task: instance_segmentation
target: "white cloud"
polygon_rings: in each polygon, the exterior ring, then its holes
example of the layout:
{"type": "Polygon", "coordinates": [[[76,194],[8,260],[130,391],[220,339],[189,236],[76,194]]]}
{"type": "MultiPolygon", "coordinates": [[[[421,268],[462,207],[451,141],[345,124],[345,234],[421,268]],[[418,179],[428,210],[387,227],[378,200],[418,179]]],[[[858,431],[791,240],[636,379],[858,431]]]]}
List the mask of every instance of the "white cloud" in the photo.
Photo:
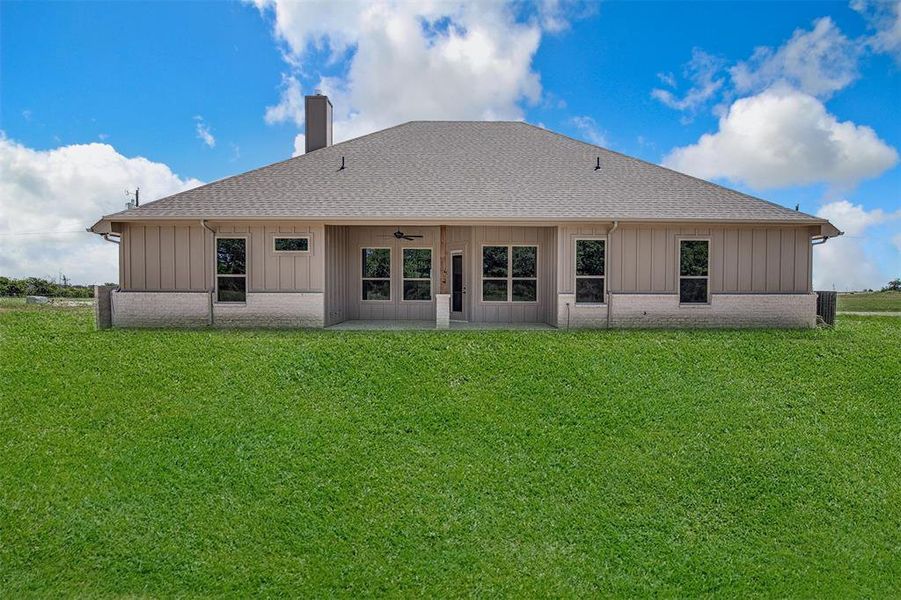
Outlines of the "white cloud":
{"type": "Polygon", "coordinates": [[[211,148],[215,147],[216,141],[209,128],[202,116],[199,115],[194,117],[196,124],[196,132],[197,138],[201,140],[205,145],[211,148]]]}
{"type": "Polygon", "coordinates": [[[899,234],[894,235],[892,239],[892,242],[895,247],[898,251],[900,254],[901,252],[901,233],[897,233],[899,234]]]}
{"type": "Polygon", "coordinates": [[[853,9],[861,13],[868,21],[871,27],[875,29],[875,33],[865,40],[868,47],[877,52],[890,54],[901,64],[901,1],[890,2],[878,1],[854,0],[851,4],[853,9]]]}
{"type": "Polygon", "coordinates": [[[834,93],[846,87],[858,77],[858,60],[862,50],[860,42],[849,40],[828,16],[815,21],[812,31],[798,29],[784,45],[775,50],[768,47],[757,47],[749,60],[741,62],[729,69],[735,89],[740,94],[754,93],[777,84],[786,84],[805,93],[822,98],[828,98],[834,93]]]}
{"type": "Polygon", "coordinates": [[[179,178],[168,166],[140,157],[126,158],[108,144],[95,143],[65,146],[43,152],[32,149],[0,136],[0,240],[3,250],[0,254],[0,274],[8,276],[56,276],[61,271],[77,283],[117,281],[117,247],[84,230],[103,215],[125,209],[125,190],[140,187],[142,198],[147,201],[200,185],[200,180],[179,178]]]}
{"type": "MultiPolygon", "coordinates": [[[[673,91],[657,88],[651,91],[651,95],[668,107],[682,111],[696,111],[715,95],[723,86],[724,82],[723,78],[718,76],[721,72],[724,66],[723,60],[696,48],[692,52],[692,59],[684,66],[684,76],[692,83],[690,88],[680,99],[673,91]]],[[[675,77],[671,74],[658,73],[658,78],[667,85],[671,87],[676,87],[675,77]]]]}
{"type": "Polygon", "coordinates": [[[300,133],[295,136],[294,145],[294,150],[292,154],[292,158],[293,157],[305,154],[305,134],[300,133]]]}
{"type": "MultiPolygon", "coordinates": [[[[866,230],[876,225],[880,225],[901,218],[901,210],[891,213],[886,213],[879,209],[868,211],[861,205],[855,205],[843,199],[822,206],[816,215],[827,219],[846,235],[831,239],[825,243],[814,248],[813,284],[815,289],[836,289],[840,291],[868,289],[879,289],[888,279],[897,275],[883,271],[877,259],[865,249],[863,242],[866,230]]],[[[901,238],[901,233],[896,238],[901,238]]]]}
{"type": "Polygon", "coordinates": [[[878,176],[898,162],[898,153],[877,136],[873,129],[847,121],[839,122],[815,97],[790,89],[771,89],[754,96],[737,100],[719,121],[719,129],[716,133],[703,135],[696,144],[674,149],[663,160],[665,166],[703,178],[724,178],[734,182],[742,182],[759,189],[825,182],[841,186],[850,186],[864,179],[878,176]]]}
{"type": "Polygon", "coordinates": [[[594,119],[588,116],[576,116],[570,120],[581,132],[585,140],[593,144],[600,146],[606,146],[607,142],[606,137],[603,132],[599,129],[594,119]]]}
{"type": "Polygon", "coordinates": [[[265,122],[269,124],[292,122],[299,127],[303,126],[305,117],[304,110],[304,99],[300,84],[296,76],[283,74],[281,85],[280,100],[277,105],[266,107],[265,122]]]}
{"type": "Polygon", "coordinates": [[[856,205],[846,200],[832,202],[821,207],[817,213],[818,216],[828,219],[848,236],[857,236],[870,226],[901,218],[901,210],[891,213],[886,213],[880,209],[875,209],[867,212],[862,205],[856,205]]]}
{"type": "Polygon", "coordinates": [[[422,119],[523,119],[522,101],[537,102],[541,99],[541,81],[531,65],[544,28],[557,31],[565,25],[559,2],[543,3],[535,17],[525,22],[517,19],[509,5],[501,3],[437,2],[294,2],[278,0],[256,0],[256,5],[266,14],[274,15],[274,34],[284,43],[286,60],[298,68],[311,48],[328,51],[334,57],[349,55],[349,66],[339,77],[322,77],[317,87],[331,97],[335,108],[334,139],[340,141],[409,120],[422,119]]]}

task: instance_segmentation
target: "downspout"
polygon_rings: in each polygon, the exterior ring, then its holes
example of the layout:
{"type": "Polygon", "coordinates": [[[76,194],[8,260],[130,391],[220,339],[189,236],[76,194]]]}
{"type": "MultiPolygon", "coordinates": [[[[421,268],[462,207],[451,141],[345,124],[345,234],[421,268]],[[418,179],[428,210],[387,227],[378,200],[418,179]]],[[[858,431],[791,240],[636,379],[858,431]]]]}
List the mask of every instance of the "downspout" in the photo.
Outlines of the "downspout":
{"type": "Polygon", "coordinates": [[[606,285],[608,279],[606,275],[606,258],[608,254],[610,245],[609,244],[611,234],[619,227],[619,221],[613,221],[613,226],[607,233],[607,248],[605,248],[605,278],[604,280],[606,289],[607,303],[606,327],[609,331],[610,326],[611,310],[611,303],[612,299],[609,288],[609,285],[606,285]]]}
{"type": "MultiPolygon", "coordinates": [[[[214,301],[215,285],[214,285],[208,289],[208,324],[210,327],[214,326],[214,316],[213,305],[214,301]]],[[[205,219],[201,219],[200,224],[201,222],[202,227],[212,233],[215,246],[215,239],[216,231],[208,226],[205,219]]],[[[215,273],[214,275],[214,282],[215,280],[215,273]]]]}
{"type": "Polygon", "coordinates": [[[827,240],[830,239],[829,236],[813,236],[811,239],[811,246],[821,245],[822,244],[826,243],[827,240]]]}
{"type": "Polygon", "coordinates": [[[101,236],[105,241],[119,245],[120,244],[120,240],[114,240],[109,238],[111,234],[105,233],[106,234],[101,234],[101,236]]]}

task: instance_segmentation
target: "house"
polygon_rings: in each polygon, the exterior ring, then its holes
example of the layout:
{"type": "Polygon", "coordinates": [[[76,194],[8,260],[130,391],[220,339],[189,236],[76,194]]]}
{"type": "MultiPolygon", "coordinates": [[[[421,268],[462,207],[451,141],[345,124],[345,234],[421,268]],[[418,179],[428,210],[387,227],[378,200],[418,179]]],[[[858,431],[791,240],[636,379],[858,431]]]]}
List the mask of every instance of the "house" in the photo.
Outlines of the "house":
{"type": "Polygon", "coordinates": [[[103,217],[90,230],[119,243],[119,287],[110,293],[113,326],[245,326],[326,327],[347,321],[392,320],[428,322],[441,329],[459,321],[474,323],[540,323],[562,328],[588,327],[735,326],[812,327],[815,323],[816,297],[811,288],[811,246],[842,234],[828,221],[521,122],[411,122],[332,145],[331,104],[324,95],[306,97],[306,154],[103,217]]]}

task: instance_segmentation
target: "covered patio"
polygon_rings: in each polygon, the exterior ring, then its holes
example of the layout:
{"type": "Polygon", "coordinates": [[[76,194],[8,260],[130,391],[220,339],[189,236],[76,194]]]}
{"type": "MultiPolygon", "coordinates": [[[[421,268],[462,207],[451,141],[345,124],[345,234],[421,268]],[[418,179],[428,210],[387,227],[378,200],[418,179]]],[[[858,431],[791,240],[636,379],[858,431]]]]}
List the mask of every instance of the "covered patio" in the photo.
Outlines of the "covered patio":
{"type": "Polygon", "coordinates": [[[557,226],[539,226],[400,223],[396,225],[325,225],[325,326],[352,329],[418,329],[475,328],[532,329],[553,328],[557,321],[557,226]]]}

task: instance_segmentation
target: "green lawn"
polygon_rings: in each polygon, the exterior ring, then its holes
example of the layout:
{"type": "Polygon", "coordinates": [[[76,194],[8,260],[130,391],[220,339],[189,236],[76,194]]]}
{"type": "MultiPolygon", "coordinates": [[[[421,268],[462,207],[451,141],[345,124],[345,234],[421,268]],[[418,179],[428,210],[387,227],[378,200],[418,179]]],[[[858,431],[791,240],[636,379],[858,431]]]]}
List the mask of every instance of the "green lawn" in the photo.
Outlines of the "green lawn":
{"type": "Polygon", "coordinates": [[[362,595],[495,596],[630,596],[899,597],[901,590],[901,318],[840,318],[835,329],[797,331],[593,332],[365,332],[93,331],[90,309],[0,306],[0,596],[358,596],[362,595]]]}
{"type": "Polygon", "coordinates": [[[876,311],[883,312],[888,311],[897,312],[901,312],[901,292],[895,291],[885,291],[881,292],[871,292],[839,293],[838,300],[837,310],[842,311],[876,311]]]}

